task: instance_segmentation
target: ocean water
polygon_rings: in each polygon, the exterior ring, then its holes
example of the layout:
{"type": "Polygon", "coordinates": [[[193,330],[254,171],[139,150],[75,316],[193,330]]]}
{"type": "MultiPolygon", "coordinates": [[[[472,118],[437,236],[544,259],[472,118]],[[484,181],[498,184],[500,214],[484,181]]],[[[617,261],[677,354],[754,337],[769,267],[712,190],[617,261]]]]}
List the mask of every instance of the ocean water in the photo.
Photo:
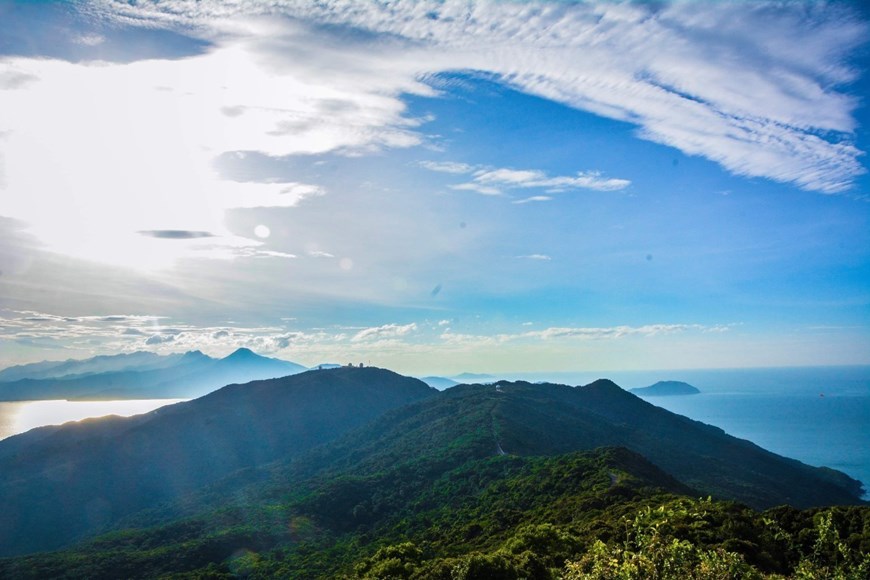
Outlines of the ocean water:
{"type": "Polygon", "coordinates": [[[702,390],[698,395],[643,398],[648,402],[684,416],[719,427],[731,435],[751,441],[772,452],[799,460],[810,465],[831,467],[862,481],[866,490],[870,492],[870,366],[747,369],[642,371],[630,372],[523,374],[525,380],[546,380],[574,385],[586,384],[598,378],[609,378],[624,388],[644,387],[661,380],[678,380],[686,382],[702,390]]]}
{"type": "Polygon", "coordinates": [[[70,421],[76,421],[87,418],[110,415],[129,416],[145,413],[162,406],[183,401],[185,399],[149,399],[145,400],[85,401],[50,400],[13,402],[0,402],[0,440],[8,437],[40,426],[60,424],[70,421]]]}

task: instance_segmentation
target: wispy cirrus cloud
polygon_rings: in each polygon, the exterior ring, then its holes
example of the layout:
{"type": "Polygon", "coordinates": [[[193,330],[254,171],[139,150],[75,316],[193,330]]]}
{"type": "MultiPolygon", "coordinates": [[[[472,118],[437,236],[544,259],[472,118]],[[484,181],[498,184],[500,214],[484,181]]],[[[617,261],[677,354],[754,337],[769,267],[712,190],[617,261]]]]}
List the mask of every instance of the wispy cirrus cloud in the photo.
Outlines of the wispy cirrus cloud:
{"type": "Polygon", "coordinates": [[[419,166],[432,171],[453,174],[464,174],[474,172],[474,166],[465,163],[445,161],[444,162],[428,161],[423,161],[418,163],[419,166]]]}
{"type": "MultiPolygon", "coordinates": [[[[0,214],[23,220],[49,248],[69,255],[127,266],[132,251],[161,266],[181,257],[243,257],[257,254],[233,250],[245,241],[225,230],[225,212],[234,208],[293,207],[325,192],[319,184],[265,180],[254,175],[247,181],[224,180],[214,169],[213,159],[224,153],[253,151],[271,157],[330,152],[349,156],[420,145],[428,139],[420,129],[429,120],[408,115],[405,95],[439,96],[436,77],[443,72],[475,71],[518,90],[636,126],[638,136],[715,162],[734,174],[775,180],[822,193],[844,193],[865,170],[855,139],[857,97],[844,89],[858,76],[849,59],[868,36],[868,25],[844,4],[714,3],[532,3],[403,1],[381,4],[352,0],[318,3],[169,0],[123,3],[104,0],[89,5],[89,14],[121,25],[171,29],[207,42],[187,58],[100,64],[20,57],[0,59],[0,109],[17,111],[1,120],[4,193],[0,198],[0,214]],[[214,232],[212,251],[198,252],[195,238],[168,246],[135,232],[172,230],[214,232]],[[55,211],[46,212],[48,192],[67,192],[49,200],[55,211]]],[[[452,187],[491,195],[527,189],[617,191],[629,182],[591,172],[553,176],[539,170],[470,167],[460,163],[428,162],[428,169],[473,177],[452,187]]]]}
{"type": "Polygon", "coordinates": [[[543,188],[551,192],[564,191],[572,189],[589,189],[599,191],[615,191],[623,189],[630,185],[630,180],[611,178],[603,178],[599,172],[580,172],[575,176],[561,176],[551,177],[542,171],[536,170],[493,169],[495,170],[480,170],[474,174],[474,182],[478,184],[489,185],[511,188],[543,188]]]}
{"type": "Polygon", "coordinates": [[[364,329],[356,333],[352,338],[352,342],[359,342],[384,339],[390,339],[405,336],[417,330],[417,323],[410,323],[405,325],[389,324],[364,329]]]}
{"type": "MultiPolygon", "coordinates": [[[[100,5],[110,17],[167,27],[193,23],[207,27],[229,15],[288,15],[298,23],[326,23],[374,33],[371,48],[400,41],[407,50],[405,58],[392,54],[393,70],[420,77],[441,71],[466,69],[486,72],[517,89],[637,126],[640,137],[711,159],[735,174],[767,178],[824,193],[844,192],[864,170],[854,139],[856,98],[839,89],[857,78],[848,58],[867,39],[868,25],[846,5],[823,3],[783,5],[775,2],[691,3],[525,3],[413,1],[378,4],[354,0],[310,4],[279,0],[265,6],[231,1],[202,3],[191,0],[140,2],[133,5],[105,2],[100,5]]],[[[381,71],[366,86],[390,76],[381,71]]],[[[378,50],[368,63],[384,59],[378,50]]],[[[316,59],[319,65],[338,51],[316,59]]]]}
{"type": "Polygon", "coordinates": [[[163,239],[192,239],[214,237],[213,233],[202,231],[180,230],[142,230],[138,232],[140,235],[163,239]]]}
{"type": "Polygon", "coordinates": [[[717,333],[726,332],[734,326],[729,324],[717,325],[687,324],[650,324],[639,326],[622,325],[607,327],[551,327],[540,330],[515,333],[503,333],[491,335],[466,334],[447,331],[441,334],[441,339],[446,343],[455,345],[462,344],[478,346],[490,346],[512,342],[527,341],[602,340],[618,340],[633,337],[649,338],[690,332],[705,333],[717,333]]]}
{"type": "MultiPolygon", "coordinates": [[[[419,166],[433,171],[458,175],[463,174],[471,175],[472,181],[451,185],[450,189],[472,191],[487,195],[501,195],[505,190],[539,188],[551,193],[582,189],[601,191],[616,191],[627,188],[631,182],[625,179],[603,177],[599,171],[579,172],[573,176],[549,176],[544,171],[533,169],[498,168],[454,162],[441,162],[425,161],[419,163],[419,166]]],[[[538,195],[516,201],[512,203],[527,203],[533,201],[547,201],[553,198],[549,196],[538,195]]]]}
{"type": "Polygon", "coordinates": [[[512,201],[511,203],[520,205],[529,203],[538,202],[551,201],[554,197],[541,195],[536,195],[521,199],[512,201]]]}

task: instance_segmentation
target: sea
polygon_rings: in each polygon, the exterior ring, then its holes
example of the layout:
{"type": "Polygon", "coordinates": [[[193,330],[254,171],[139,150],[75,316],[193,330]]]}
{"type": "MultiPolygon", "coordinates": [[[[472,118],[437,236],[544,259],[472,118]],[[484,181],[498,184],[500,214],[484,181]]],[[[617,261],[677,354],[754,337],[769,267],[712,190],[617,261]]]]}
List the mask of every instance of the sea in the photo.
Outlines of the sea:
{"type": "Polygon", "coordinates": [[[40,426],[62,424],[67,422],[108,415],[129,416],[145,413],[166,405],[183,401],[186,399],[145,399],[139,400],[83,401],[52,400],[0,402],[0,440],[40,426]]]}
{"type": "Polygon", "coordinates": [[[507,378],[577,385],[587,384],[599,378],[609,378],[624,388],[646,387],[663,380],[675,380],[689,383],[702,391],[697,395],[642,397],[647,402],[693,419],[719,427],[731,435],[748,440],[770,451],[815,466],[825,466],[839,470],[864,483],[864,499],[870,499],[870,423],[870,366],[831,366],[775,368],[697,370],[673,370],[565,373],[520,373],[507,378]]]}
{"type": "MultiPolygon", "coordinates": [[[[684,396],[644,397],[650,403],[693,419],[719,427],[731,435],[748,440],[775,453],[797,459],[812,466],[825,466],[839,470],[863,482],[870,492],[870,366],[840,366],[744,369],[624,371],[605,371],[562,373],[517,373],[504,375],[497,378],[543,381],[582,386],[600,378],[609,378],[624,388],[645,387],[661,380],[684,381],[698,388],[702,394],[684,396]]],[[[131,401],[40,401],[0,403],[0,439],[40,426],[111,414],[127,416],[146,412],[181,399],[154,399],[131,401]]]]}

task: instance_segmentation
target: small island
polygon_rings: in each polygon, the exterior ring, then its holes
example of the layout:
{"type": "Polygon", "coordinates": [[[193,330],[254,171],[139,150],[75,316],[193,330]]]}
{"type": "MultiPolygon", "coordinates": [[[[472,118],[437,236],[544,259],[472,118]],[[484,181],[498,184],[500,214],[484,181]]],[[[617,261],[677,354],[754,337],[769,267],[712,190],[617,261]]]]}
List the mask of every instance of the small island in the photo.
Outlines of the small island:
{"type": "Polygon", "coordinates": [[[647,387],[629,389],[630,392],[639,396],[674,396],[699,394],[700,390],[693,386],[687,383],[679,381],[660,381],[647,387]]]}

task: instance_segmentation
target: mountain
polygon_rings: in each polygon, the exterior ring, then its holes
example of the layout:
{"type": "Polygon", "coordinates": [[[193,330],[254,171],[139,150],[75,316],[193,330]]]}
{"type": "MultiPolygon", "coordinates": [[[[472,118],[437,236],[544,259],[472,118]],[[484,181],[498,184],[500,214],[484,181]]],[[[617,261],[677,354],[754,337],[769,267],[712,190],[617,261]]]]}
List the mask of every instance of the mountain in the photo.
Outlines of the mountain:
{"type": "MultiPolygon", "coordinates": [[[[686,499],[712,493],[720,498],[748,498],[758,509],[787,502],[800,507],[830,503],[860,504],[854,479],[780,457],[713,428],[654,407],[604,379],[583,387],[503,381],[491,386],[463,385],[438,393],[416,381],[376,369],[344,368],[285,378],[314,400],[327,399],[314,419],[309,407],[287,416],[288,408],[269,400],[236,424],[250,427],[260,421],[273,421],[259,436],[283,424],[313,419],[297,433],[307,433],[329,417],[326,407],[347,414],[363,393],[404,393],[411,400],[305,450],[289,448],[284,455],[232,473],[175,500],[132,515],[116,524],[122,529],[63,552],[0,561],[0,576],[28,578],[77,577],[424,578],[553,578],[567,561],[606,555],[603,565],[614,565],[623,549],[635,554],[635,566],[676,545],[681,562],[706,561],[706,574],[685,577],[750,577],[748,565],[779,575],[793,572],[797,564],[820,566],[829,550],[816,538],[833,537],[832,559],[858,570],[870,538],[870,507],[801,511],[783,506],[762,513],[730,501],[686,499]],[[326,387],[334,379],[354,388],[326,387]],[[710,571],[719,561],[730,573],[710,571]],[[372,381],[391,386],[369,390],[372,381]]],[[[225,389],[179,408],[257,388],[272,394],[276,380],[225,389]]],[[[234,417],[238,404],[230,398],[207,414],[214,422],[234,417]]],[[[57,478],[57,466],[77,460],[60,452],[41,476],[57,478]]],[[[64,502],[44,496],[37,513],[56,511],[64,502]]],[[[180,431],[173,437],[183,448],[201,438],[180,431]]],[[[207,409],[201,408],[178,423],[186,426],[207,409]]],[[[0,472],[15,480],[20,474],[0,463],[0,472]]],[[[78,497],[79,511],[88,512],[85,495],[78,497]]],[[[235,451],[239,454],[258,437],[253,436],[235,451]]],[[[7,536],[16,542],[26,529],[7,536]]]]}
{"type": "MultiPolygon", "coordinates": [[[[181,355],[171,355],[157,359],[142,357],[148,364],[131,365],[121,370],[88,373],[68,374],[59,377],[37,378],[25,378],[10,382],[0,383],[0,401],[55,399],[104,399],[189,398],[202,395],[230,383],[281,377],[305,371],[305,367],[294,363],[257,355],[248,349],[241,348],[222,359],[214,359],[198,351],[191,351],[181,355]]],[[[78,370],[102,368],[92,358],[67,367],[78,370]]],[[[115,357],[104,357],[114,359],[112,364],[104,367],[121,367],[122,360],[115,357]]]]}
{"type": "Polygon", "coordinates": [[[679,381],[659,381],[652,385],[647,387],[629,389],[630,392],[638,396],[678,396],[685,395],[700,394],[701,391],[695,387],[687,383],[679,381]]]}
{"type": "Polygon", "coordinates": [[[343,365],[335,363],[320,363],[322,364],[315,365],[311,368],[313,369],[317,369],[324,370],[328,369],[339,368],[346,365],[343,365]]]}
{"type": "Polygon", "coordinates": [[[667,489],[738,500],[760,509],[786,503],[799,507],[860,503],[860,483],[834,470],[815,468],[776,455],[717,429],[655,407],[604,379],[583,387],[503,381],[490,386],[461,385],[440,393],[420,382],[379,368],[342,368],[307,372],[286,378],[229,386],[201,398],[128,419],[113,418],[39,429],[0,442],[0,555],[56,548],[118,524],[121,519],[164,502],[181,502],[139,519],[136,528],[194,514],[243,496],[253,511],[279,498],[344,480],[350,497],[316,505],[333,506],[330,527],[367,525],[394,509],[382,499],[395,493],[394,484],[399,477],[409,498],[462,465],[501,456],[522,457],[556,456],[616,445],[641,456],[668,475],[667,489]]]}
{"type": "Polygon", "coordinates": [[[184,355],[180,354],[163,355],[142,351],[138,351],[133,353],[99,356],[81,360],[71,359],[64,361],[47,361],[15,366],[0,370],[0,382],[10,382],[26,379],[40,379],[61,378],[71,376],[83,376],[109,372],[150,370],[160,368],[164,368],[175,365],[184,355]]]}
{"type": "Polygon", "coordinates": [[[421,380],[430,386],[437,389],[442,390],[461,384],[456,381],[448,378],[437,376],[428,376],[426,377],[422,377],[421,380]]]}
{"type": "Polygon", "coordinates": [[[418,403],[392,411],[343,442],[332,445],[331,455],[320,462],[328,466],[373,465],[372,470],[381,470],[407,457],[427,453],[458,452],[472,445],[474,458],[503,453],[522,456],[555,455],[607,446],[625,447],[641,455],[681,482],[702,494],[740,501],[759,509],[787,503],[799,507],[860,503],[861,483],[836,470],[814,467],[771,453],[748,441],[732,437],[720,429],[661,409],[623,390],[610,380],[599,380],[583,387],[500,381],[492,385],[459,385],[418,403]]]}
{"type": "MultiPolygon", "coordinates": [[[[287,377],[228,386],[198,399],[170,406],[127,419],[114,417],[36,429],[0,442],[0,555],[57,548],[110,525],[120,518],[196,490],[238,470],[292,457],[368,422],[392,408],[434,395],[435,391],[420,381],[377,368],[316,370],[287,377]]],[[[236,357],[251,357],[243,352],[236,357]]]]}

